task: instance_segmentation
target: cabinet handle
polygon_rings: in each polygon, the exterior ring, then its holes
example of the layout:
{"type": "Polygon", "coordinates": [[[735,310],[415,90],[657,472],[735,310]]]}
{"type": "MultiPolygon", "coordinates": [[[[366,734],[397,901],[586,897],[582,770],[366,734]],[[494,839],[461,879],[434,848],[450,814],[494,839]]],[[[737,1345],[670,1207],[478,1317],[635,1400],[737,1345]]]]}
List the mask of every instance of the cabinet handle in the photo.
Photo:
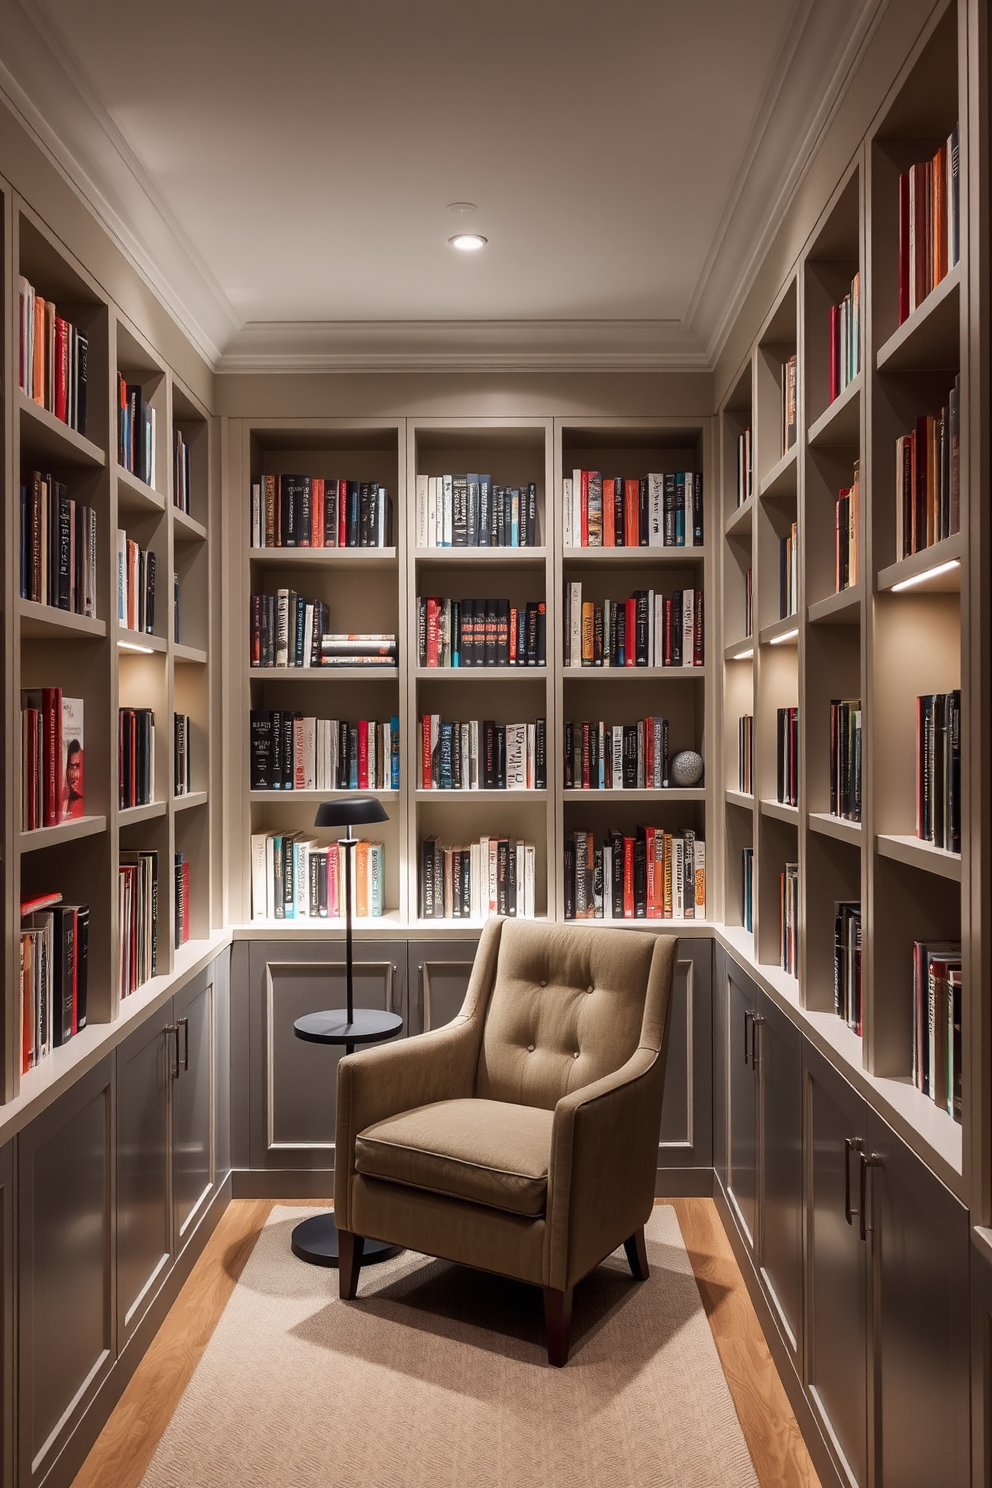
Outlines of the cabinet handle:
{"type": "Polygon", "coordinates": [[[861,1209],[853,1210],[851,1202],[850,1159],[852,1153],[863,1154],[863,1143],[861,1138],[846,1138],[844,1146],[845,1190],[845,1220],[849,1226],[853,1225],[853,1218],[855,1214],[861,1214],[861,1209]]]}
{"type": "MultiPolygon", "coordinates": [[[[188,1017],[183,1017],[178,1020],[177,1028],[182,1030],[183,1034],[183,1061],[182,1065],[184,1072],[188,1072],[189,1068],[189,1038],[188,1017]]],[[[178,1035],[177,1038],[177,1073],[179,1060],[178,1051],[178,1035]]]]}
{"type": "Polygon", "coordinates": [[[177,1023],[171,1023],[165,1026],[165,1033],[172,1036],[175,1063],[170,1069],[170,1079],[176,1080],[179,1076],[180,1068],[179,1043],[179,1028],[177,1023]]]}
{"type": "Polygon", "coordinates": [[[746,1067],[749,1063],[749,1020],[753,1018],[753,1014],[750,1010],[745,1008],[743,1015],[743,1040],[744,1062],[746,1067]]]}
{"type": "MultiPolygon", "coordinates": [[[[874,1216],[872,1212],[872,1223],[868,1223],[867,1216],[869,1188],[868,1183],[868,1177],[869,1169],[878,1165],[879,1161],[877,1154],[868,1155],[859,1150],[860,1171],[859,1176],[859,1198],[860,1202],[859,1217],[859,1233],[862,1241],[866,1241],[869,1233],[873,1233],[873,1224],[874,1216]]],[[[872,1184],[872,1211],[874,1207],[874,1189],[872,1184]]]]}
{"type": "Polygon", "coordinates": [[[752,1014],[752,1045],[751,1058],[752,1068],[757,1071],[760,1064],[760,1041],[759,1028],[764,1025],[765,1019],[755,1014],[752,1014]]]}

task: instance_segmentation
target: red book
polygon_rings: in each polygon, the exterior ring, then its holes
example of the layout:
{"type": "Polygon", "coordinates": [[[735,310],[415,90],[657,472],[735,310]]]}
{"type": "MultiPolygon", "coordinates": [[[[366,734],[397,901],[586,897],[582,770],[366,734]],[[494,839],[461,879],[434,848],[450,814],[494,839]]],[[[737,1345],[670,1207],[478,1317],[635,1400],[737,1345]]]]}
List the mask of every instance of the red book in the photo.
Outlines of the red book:
{"type": "Polygon", "coordinates": [[[20,915],[24,917],[32,913],[52,907],[61,903],[63,897],[61,892],[53,892],[40,895],[20,902],[20,915]]]}
{"type": "Polygon", "coordinates": [[[61,802],[60,781],[62,758],[62,701],[61,688],[43,688],[42,693],[42,706],[44,737],[43,780],[43,827],[55,826],[60,820],[60,806],[61,802]]]}
{"type": "Polygon", "coordinates": [[[587,790],[591,788],[591,748],[590,725],[588,721],[583,721],[582,726],[581,767],[581,787],[587,790]]]}
{"type": "Polygon", "coordinates": [[[929,172],[927,161],[913,165],[910,170],[911,192],[913,261],[911,265],[913,290],[911,308],[917,308],[926,297],[928,284],[928,216],[927,205],[929,172]]]}
{"type": "Polygon", "coordinates": [[[624,479],[624,524],[625,546],[630,547],[637,547],[640,543],[639,523],[640,511],[640,482],[636,479],[624,479]]]}
{"type": "Polygon", "coordinates": [[[636,616],[637,600],[632,598],[625,601],[625,667],[632,667],[636,665],[636,616]]]}
{"type": "Polygon", "coordinates": [[[311,547],[324,547],[325,482],[323,478],[313,477],[311,484],[311,547]]]}
{"type": "Polygon", "coordinates": [[[633,918],[635,913],[634,898],[634,837],[624,836],[623,841],[623,918],[633,918]]]}
{"type": "Polygon", "coordinates": [[[369,786],[368,773],[368,721],[363,719],[358,721],[358,781],[359,789],[367,790],[369,786]]]}
{"type": "Polygon", "coordinates": [[[923,832],[924,804],[924,777],[926,766],[924,758],[924,697],[918,696],[916,702],[916,807],[915,830],[917,838],[922,838],[923,832]]]}
{"type": "MultiPolygon", "coordinates": [[[[655,847],[656,829],[651,826],[644,827],[646,846],[645,858],[646,866],[645,880],[646,890],[646,918],[660,918],[660,906],[657,899],[657,882],[655,856],[655,847]]],[[[652,731],[648,726],[647,734],[650,739],[652,731]]],[[[650,779],[650,775],[646,775],[646,779],[650,779]]]]}
{"type": "Polygon", "coordinates": [[[181,884],[182,918],[183,927],[182,932],[182,944],[188,942],[190,934],[190,907],[189,884],[189,863],[184,861],[181,867],[181,884]]]}
{"type": "Polygon", "coordinates": [[[69,345],[69,324],[64,318],[55,315],[55,400],[54,413],[63,422],[68,422],[69,345]]]}
{"type": "Polygon", "coordinates": [[[609,547],[616,547],[615,518],[615,487],[616,483],[614,479],[604,477],[602,484],[603,518],[603,545],[609,547]]]}
{"type": "Polygon", "coordinates": [[[693,648],[692,662],[693,666],[702,666],[704,662],[704,642],[703,615],[704,601],[702,589],[695,590],[694,611],[693,648]]]}
{"type": "Polygon", "coordinates": [[[426,714],[421,717],[421,789],[432,789],[431,746],[431,720],[430,715],[426,714]]]}
{"type": "Polygon", "coordinates": [[[347,546],[347,483],[340,479],[337,483],[338,489],[338,496],[337,505],[338,511],[337,546],[343,548],[347,546]]]}
{"type": "Polygon", "coordinates": [[[439,665],[439,621],[440,601],[435,597],[430,597],[426,599],[427,622],[427,643],[426,666],[436,669],[439,665]]]}
{"type": "Polygon", "coordinates": [[[662,666],[669,666],[673,664],[672,641],[673,605],[671,598],[663,598],[663,651],[662,666]]]}
{"type": "Polygon", "coordinates": [[[940,282],[948,271],[948,250],[946,178],[947,146],[944,142],[932,159],[930,173],[932,186],[931,197],[932,281],[934,286],[940,282]]]}
{"type": "Polygon", "coordinates": [[[589,484],[589,473],[586,469],[581,471],[581,491],[580,500],[581,522],[581,547],[588,547],[589,543],[588,508],[589,484]]]}
{"type": "Polygon", "coordinates": [[[911,258],[910,251],[910,179],[909,172],[903,172],[899,178],[899,261],[898,284],[898,319],[900,325],[907,319],[910,313],[911,258]]]}
{"type": "Polygon", "coordinates": [[[840,369],[839,365],[840,339],[840,305],[834,305],[830,307],[829,318],[829,390],[828,401],[832,402],[840,394],[840,369]]]}
{"type": "Polygon", "coordinates": [[[517,659],[518,610],[512,606],[509,611],[509,659],[511,664],[515,664],[517,659]]]}

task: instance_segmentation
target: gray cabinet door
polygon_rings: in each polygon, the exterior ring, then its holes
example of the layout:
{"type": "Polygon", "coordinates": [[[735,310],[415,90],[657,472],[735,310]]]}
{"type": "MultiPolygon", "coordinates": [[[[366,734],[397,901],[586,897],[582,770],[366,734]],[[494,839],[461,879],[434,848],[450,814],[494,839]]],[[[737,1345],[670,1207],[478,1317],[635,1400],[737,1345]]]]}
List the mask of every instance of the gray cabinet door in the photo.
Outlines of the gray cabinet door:
{"type": "Polygon", "coordinates": [[[714,1170],[726,1191],[728,1184],[728,1151],[729,1039],[729,1014],[727,988],[728,957],[722,946],[714,941],[712,977],[713,985],[712,1008],[713,1025],[712,1044],[712,1100],[713,1156],[714,1170]]]}
{"type": "Polygon", "coordinates": [[[477,947],[477,940],[454,940],[450,941],[408,941],[408,1032],[414,1034],[442,1026],[452,1020],[460,1011],[471,974],[477,947]]]}
{"type": "Polygon", "coordinates": [[[114,1059],[109,1055],[85,1075],[17,1137],[18,1331],[18,1482],[22,1488],[41,1482],[89,1406],[113,1364],[116,1354],[114,1272],[114,1059]]]}
{"type": "Polygon", "coordinates": [[[760,1275],[785,1343],[798,1364],[801,1347],[803,1300],[802,1242],[803,1158],[802,1123],[802,1040],[796,1025],[763,994],[758,1001],[756,1043],[760,1097],[760,1163],[758,1267],[760,1275]]]}
{"type": "Polygon", "coordinates": [[[851,1482],[861,1487],[867,1483],[868,1450],[867,1343],[868,1311],[866,1241],[862,1236],[860,1194],[861,1158],[866,1136],[866,1108],[861,1098],[812,1047],[804,1043],[804,1081],[806,1136],[807,1261],[806,1384],[810,1401],[851,1482]]]}
{"type": "Polygon", "coordinates": [[[8,1142],[0,1151],[0,1479],[5,1485],[14,1483],[14,1268],[13,1220],[14,1212],[13,1175],[13,1142],[8,1142]]]}
{"type": "MultiPolygon", "coordinates": [[[[711,1092],[712,1070],[712,955],[710,939],[680,939],[673,992],[659,1144],[659,1171],[683,1175],[686,1170],[697,1170],[708,1194],[711,1190],[712,1144],[712,1107],[711,1092]]],[[[684,1180],[678,1177],[660,1179],[659,1191],[684,1191],[684,1180]]],[[[699,1191],[696,1184],[689,1191],[699,1191]]]]}
{"type": "Polygon", "coordinates": [[[868,1114],[868,1147],[872,1159],[869,1214],[872,1241],[875,1296],[874,1376],[877,1382],[875,1453],[876,1483],[904,1488],[965,1488],[970,1481],[969,1328],[969,1227],[967,1211],[872,1111],[868,1114]]]}
{"type": "Polygon", "coordinates": [[[172,1074],[173,1241],[177,1255],[213,1196],[215,1184],[214,1142],[216,1065],[213,968],[209,967],[175,995],[173,1009],[175,1028],[172,1074]]]}
{"type": "MultiPolygon", "coordinates": [[[[346,1005],[344,950],[342,942],[251,942],[249,960],[250,994],[250,1157],[252,1170],[331,1173],[333,1166],[337,1064],[344,1050],[304,1041],[294,1037],[294,1020],[307,1013],[346,1005]]],[[[407,943],[360,941],[354,948],[354,993],[356,1005],[406,1013],[407,943]]]]}
{"type": "Polygon", "coordinates": [[[117,1101],[117,1296],[118,1348],[122,1348],[149,1306],[167,1274],[173,1255],[171,1187],[170,1077],[175,1054],[172,1033],[172,1001],[133,1033],[116,1049],[117,1101]]]}
{"type": "Polygon", "coordinates": [[[727,1194],[746,1242],[753,1248],[755,1243],[757,1218],[758,1135],[758,1086],[754,1062],[755,1026],[757,995],[755,987],[732,959],[728,958],[726,964],[726,983],[721,990],[727,1004],[728,1046],[728,1093],[729,1117],[727,1194]]]}

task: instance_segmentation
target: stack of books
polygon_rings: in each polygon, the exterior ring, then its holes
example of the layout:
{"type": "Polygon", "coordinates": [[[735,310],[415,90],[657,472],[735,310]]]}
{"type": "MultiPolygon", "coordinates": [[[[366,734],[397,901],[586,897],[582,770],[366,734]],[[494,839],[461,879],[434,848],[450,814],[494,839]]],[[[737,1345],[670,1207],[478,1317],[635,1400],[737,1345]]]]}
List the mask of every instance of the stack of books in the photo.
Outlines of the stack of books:
{"type": "Polygon", "coordinates": [[[489,474],[467,473],[436,476],[417,475],[416,543],[418,547],[533,547],[537,545],[538,513],[537,484],[532,482],[519,486],[494,485],[489,474]]]}
{"type": "Polygon", "coordinates": [[[490,598],[457,600],[431,596],[418,598],[418,665],[429,668],[530,666],[544,667],[546,659],[546,607],[543,601],[527,601],[524,607],[516,607],[507,599],[490,598]]]}
{"type": "Polygon", "coordinates": [[[780,875],[780,962],[782,969],[792,976],[798,975],[799,878],[798,863],[786,863],[783,871],[780,875]]]}
{"type": "Polygon", "coordinates": [[[677,590],[667,597],[649,589],[638,589],[626,600],[584,601],[582,582],[574,581],[565,584],[563,627],[564,664],[569,667],[700,666],[704,665],[703,591],[697,589],[677,590]]]}
{"type": "Polygon", "coordinates": [[[191,721],[188,714],[174,713],[174,795],[178,797],[190,793],[192,772],[191,761],[191,721]]]}
{"type": "Polygon", "coordinates": [[[957,532],[960,526],[960,380],[959,373],[945,403],[935,415],[920,414],[913,430],[896,440],[896,551],[899,558],[917,552],[957,532]]]}
{"type": "Polygon", "coordinates": [[[95,510],[69,497],[66,485],[52,476],[31,470],[21,483],[20,593],[22,598],[92,617],[96,612],[97,524],[95,510]]]}
{"type": "Polygon", "coordinates": [[[849,292],[840,303],[832,306],[829,313],[829,350],[828,399],[832,403],[859,374],[861,363],[861,294],[860,273],[856,271],[849,292]]]}
{"type": "Polygon", "coordinates": [[[127,382],[119,371],[117,377],[118,405],[118,461],[127,471],[152,488],[156,488],[156,409],[145,400],[142,384],[127,382]]]}
{"type": "Polygon", "coordinates": [[[387,488],[375,480],[358,481],[299,474],[268,474],[252,486],[251,541],[253,548],[294,547],[390,547],[393,540],[392,504],[387,488]]]}
{"type": "Polygon", "coordinates": [[[119,711],[118,750],[118,804],[122,810],[150,803],[153,798],[155,778],[155,722],[153,709],[121,707],[119,711]]]}
{"type": "Polygon", "coordinates": [[[334,918],[345,915],[344,852],[354,853],[354,868],[352,912],[356,918],[379,917],[384,913],[385,851],[383,843],[359,839],[353,849],[340,849],[336,842],[324,845],[295,832],[260,832],[251,834],[252,912],[254,920],[299,920],[334,918]]]}
{"type": "Polygon", "coordinates": [[[40,688],[21,691],[22,755],[22,830],[29,831],[55,826],[65,820],[84,816],[84,700],[64,697],[60,688],[40,688]]]}
{"type": "Polygon", "coordinates": [[[956,689],[948,693],[922,695],[917,698],[917,773],[916,836],[950,852],[961,852],[961,692],[956,689]]]}
{"type": "Polygon", "coordinates": [[[856,584],[859,577],[858,552],[858,532],[860,517],[860,461],[855,461],[851,486],[840,490],[836,501],[835,518],[835,590],[839,593],[856,584]]]}
{"type": "Polygon", "coordinates": [[[536,852],[534,844],[501,836],[483,837],[470,844],[446,847],[436,835],[423,839],[420,845],[420,917],[426,919],[483,919],[492,914],[533,918],[535,914],[536,852]]]}
{"type": "Polygon", "coordinates": [[[385,721],[327,719],[307,716],[292,710],[251,709],[250,717],[250,789],[281,791],[304,790],[398,790],[400,781],[400,741],[398,716],[385,721]]]}
{"type": "Polygon", "coordinates": [[[127,537],[127,532],[119,528],[117,535],[116,617],[118,625],[130,630],[154,634],[155,611],[156,552],[141,549],[137,543],[127,537]]]}
{"type": "Polygon", "coordinates": [[[421,740],[419,788],[426,790],[546,790],[546,721],[542,717],[531,723],[498,723],[493,719],[445,722],[439,714],[425,714],[420,717],[421,740]]]}
{"type": "Polygon", "coordinates": [[[87,384],[88,338],[85,332],[72,325],[58,313],[55,304],[38,295],[26,278],[19,276],[19,386],[24,394],[84,437],[87,430],[87,384]]]}
{"type": "Polygon", "coordinates": [[[777,801],[795,807],[798,803],[799,766],[798,757],[798,707],[777,708],[777,801]]]}
{"type": "Polygon", "coordinates": [[[961,1038],[962,962],[960,941],[937,943],[914,942],[913,983],[914,1000],[912,1076],[915,1086],[956,1120],[961,1121],[961,1081],[962,1061],[961,1038]]]}
{"type": "Polygon", "coordinates": [[[753,715],[746,714],[739,717],[738,724],[738,789],[742,794],[753,794],[753,715]]]}
{"type": "Polygon", "coordinates": [[[667,718],[652,716],[632,724],[618,725],[586,721],[564,723],[564,788],[586,790],[607,789],[660,789],[669,787],[669,727],[667,718]]]}
{"type": "Polygon", "coordinates": [[[648,825],[638,826],[633,836],[612,830],[598,846],[593,833],[579,830],[564,836],[564,919],[705,919],[705,843],[691,828],[675,834],[648,825]]]}
{"type": "Polygon", "coordinates": [[[861,700],[843,700],[835,699],[830,701],[830,814],[859,823],[861,819],[861,775],[862,755],[861,700]]]}
{"type": "Polygon", "coordinates": [[[861,901],[842,901],[835,903],[833,980],[834,992],[834,1010],[858,1036],[862,1033],[861,901]]]}
{"type": "Polygon", "coordinates": [[[563,480],[563,543],[565,547],[701,547],[703,543],[703,485],[701,472],[684,471],[633,478],[604,476],[602,472],[577,469],[563,480]]]}
{"type": "Polygon", "coordinates": [[[386,633],[334,633],[325,631],[320,635],[319,664],[323,667],[339,667],[359,666],[396,668],[398,659],[397,635],[386,633]]]}
{"type": "Polygon", "coordinates": [[[958,262],[960,251],[959,209],[960,205],[958,125],[932,157],[915,164],[899,176],[899,267],[898,274],[899,324],[903,323],[958,262]]]}
{"type": "Polygon", "coordinates": [[[62,1045],[87,1024],[89,905],[64,905],[60,892],[42,895],[21,904],[19,995],[21,1026],[21,1074],[35,1067],[55,1047],[62,1045]]]}
{"type": "Polygon", "coordinates": [[[154,850],[122,850],[119,855],[118,884],[118,933],[119,993],[122,999],[131,994],[157,973],[158,894],[158,852],[154,850]]]}

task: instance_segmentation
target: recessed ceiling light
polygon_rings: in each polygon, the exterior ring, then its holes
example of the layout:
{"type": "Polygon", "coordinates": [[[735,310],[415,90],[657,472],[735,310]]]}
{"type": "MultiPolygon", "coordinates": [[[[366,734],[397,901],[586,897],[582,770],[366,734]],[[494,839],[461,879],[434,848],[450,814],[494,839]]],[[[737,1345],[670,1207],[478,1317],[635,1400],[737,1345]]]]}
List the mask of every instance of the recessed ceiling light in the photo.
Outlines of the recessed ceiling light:
{"type": "Polygon", "coordinates": [[[467,215],[472,213],[477,210],[477,204],[466,201],[456,201],[449,203],[446,207],[447,212],[457,215],[467,215]]]}
{"type": "Polygon", "coordinates": [[[487,244],[487,238],[479,234],[473,233],[458,233],[447,240],[450,245],[459,250],[469,252],[479,250],[487,244]]]}

